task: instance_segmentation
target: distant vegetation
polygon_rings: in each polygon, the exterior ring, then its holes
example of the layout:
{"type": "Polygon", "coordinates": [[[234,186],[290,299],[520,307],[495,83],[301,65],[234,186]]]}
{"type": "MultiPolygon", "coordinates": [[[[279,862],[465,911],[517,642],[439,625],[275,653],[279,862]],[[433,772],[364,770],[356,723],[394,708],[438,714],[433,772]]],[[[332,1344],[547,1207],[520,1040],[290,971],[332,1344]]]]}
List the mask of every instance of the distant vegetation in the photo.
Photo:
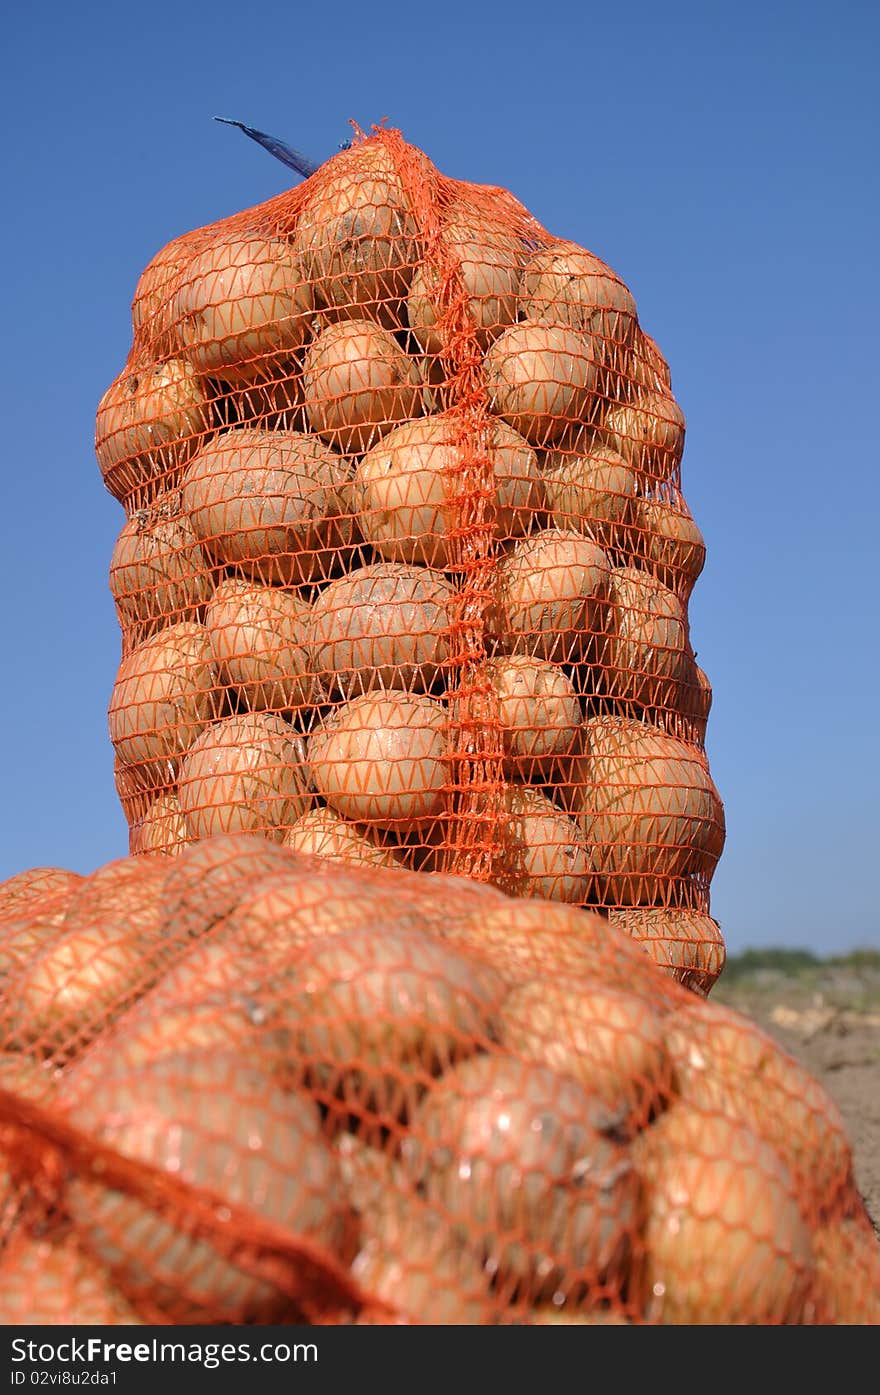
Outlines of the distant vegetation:
{"type": "Polygon", "coordinates": [[[769,947],[758,949],[749,949],[728,957],[723,976],[723,982],[728,985],[736,981],[767,971],[798,977],[807,973],[832,969],[844,969],[857,973],[880,972],[880,950],[867,947],[854,949],[845,954],[821,957],[806,949],[791,949],[783,947],[769,947]]]}

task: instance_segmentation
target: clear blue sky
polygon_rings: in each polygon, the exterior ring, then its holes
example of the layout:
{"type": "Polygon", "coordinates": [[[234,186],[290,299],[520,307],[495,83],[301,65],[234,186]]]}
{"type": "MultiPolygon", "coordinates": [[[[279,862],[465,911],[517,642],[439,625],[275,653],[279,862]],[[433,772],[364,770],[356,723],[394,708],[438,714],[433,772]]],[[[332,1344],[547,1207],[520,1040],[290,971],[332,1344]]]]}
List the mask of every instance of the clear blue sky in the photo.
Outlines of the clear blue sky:
{"type": "Polygon", "coordinates": [[[126,850],[125,826],[114,793],[105,712],[119,645],[105,574],[123,513],[103,490],[92,452],[94,406],[128,352],[130,298],[142,265],[170,237],[275,194],[287,184],[284,167],[211,116],[228,114],[275,133],[320,159],[334,152],[353,116],[365,127],[386,116],[450,175],[509,186],[552,232],[578,240],[606,258],[634,289],[643,324],[665,350],[688,422],[684,489],[708,542],[709,561],[691,604],[693,641],[716,689],[709,751],[728,814],[728,845],[715,881],[713,906],[732,948],[773,941],[827,950],[880,942],[875,875],[878,857],[877,620],[878,321],[878,8],[864,3],[630,3],[626,5],[404,4],[306,6],[155,0],[149,5],[16,6],[5,21],[3,258],[6,307],[0,366],[5,401],[2,523],[4,808],[0,877],[42,862],[88,871],[126,850]]]}

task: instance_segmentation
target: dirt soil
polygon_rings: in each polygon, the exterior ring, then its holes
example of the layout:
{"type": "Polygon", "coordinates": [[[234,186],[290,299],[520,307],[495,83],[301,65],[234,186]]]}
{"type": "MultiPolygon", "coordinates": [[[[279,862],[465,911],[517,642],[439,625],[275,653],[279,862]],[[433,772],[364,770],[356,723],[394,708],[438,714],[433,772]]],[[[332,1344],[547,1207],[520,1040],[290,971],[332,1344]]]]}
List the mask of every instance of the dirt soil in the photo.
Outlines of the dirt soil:
{"type": "Polygon", "coordinates": [[[853,1148],[856,1180],[879,1235],[880,1231],[880,972],[875,965],[820,965],[792,975],[775,969],[762,969],[726,980],[726,973],[712,993],[712,1001],[723,1002],[751,1017],[818,1078],[841,1110],[853,1148]]]}

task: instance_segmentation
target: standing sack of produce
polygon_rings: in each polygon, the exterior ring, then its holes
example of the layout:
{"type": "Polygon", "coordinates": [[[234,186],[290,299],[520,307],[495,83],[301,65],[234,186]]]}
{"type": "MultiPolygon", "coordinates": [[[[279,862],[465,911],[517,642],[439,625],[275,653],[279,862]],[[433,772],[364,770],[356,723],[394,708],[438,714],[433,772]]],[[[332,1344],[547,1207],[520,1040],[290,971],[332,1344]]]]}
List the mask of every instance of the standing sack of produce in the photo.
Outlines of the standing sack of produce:
{"type": "MultiPolygon", "coordinates": [[[[680,488],[685,424],[662,353],[640,326],[633,295],[605,262],[573,243],[553,238],[507,191],[448,179],[396,132],[381,130],[337,155],[295,190],[168,244],[144,271],[134,296],[132,352],[98,408],[96,452],[105,482],[127,511],[109,571],[124,642],[109,724],[133,852],[171,852],[212,833],[253,829],[278,842],[353,862],[382,860],[415,870],[455,872],[528,897],[668,915],[663,939],[675,940],[677,912],[708,918],[710,879],[724,842],[724,819],[703,746],[712,688],[694,660],[687,608],[706,550],[680,488]]],[[[709,978],[718,953],[718,930],[710,920],[702,964],[709,978]]]]}
{"type": "Polygon", "coordinates": [[[815,1080],[742,1016],[699,1000],[663,973],[621,927],[572,906],[509,898],[494,888],[442,874],[433,880],[396,866],[339,866],[245,832],[192,843],[177,857],[125,858],[82,880],[48,868],[0,888],[0,1323],[452,1323],[846,1324],[880,1322],[880,1250],[853,1179],[852,1154],[836,1108],[815,1080]]]}

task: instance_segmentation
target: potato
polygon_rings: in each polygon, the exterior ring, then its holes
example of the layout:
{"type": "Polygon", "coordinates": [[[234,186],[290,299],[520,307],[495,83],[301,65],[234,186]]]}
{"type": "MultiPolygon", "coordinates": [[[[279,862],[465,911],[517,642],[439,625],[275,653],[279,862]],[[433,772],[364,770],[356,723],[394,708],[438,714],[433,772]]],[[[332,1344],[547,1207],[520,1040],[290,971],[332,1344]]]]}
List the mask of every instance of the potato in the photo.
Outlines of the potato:
{"type": "Polygon", "coordinates": [[[794,1182],[778,1156],[745,1128],[678,1103],[633,1140],[633,1158],[646,1183],[648,1214],[645,1230],[647,1318],[666,1324],[796,1323],[801,1319],[811,1274],[810,1239],[799,1210],[794,1182]]]}
{"type": "Polygon", "coordinates": [[[559,792],[571,798],[573,813],[580,809],[581,827],[593,861],[599,903],[612,906],[685,905],[701,884],[708,883],[724,845],[724,810],[704,758],[698,751],[643,724],[623,718],[599,717],[588,720],[584,730],[584,756],[575,764],[572,789],[559,792]]]}
{"type": "Polygon", "coordinates": [[[317,300],[339,318],[361,318],[365,311],[393,323],[398,301],[404,298],[419,254],[416,223],[392,154],[383,145],[366,143],[334,157],[310,185],[309,195],[299,217],[294,249],[314,287],[317,300]]]}
{"type": "Polygon", "coordinates": [[[0,926],[5,919],[15,919],[41,909],[41,903],[51,901],[63,904],[83,880],[82,875],[65,869],[53,867],[37,867],[17,874],[0,883],[0,926]]]}
{"type": "Polygon", "coordinates": [[[665,1046],[663,1020],[642,998],[606,987],[600,977],[577,986],[535,978],[514,989],[504,1001],[499,1038],[503,1047],[511,1053],[577,1080],[587,1093],[601,1099],[614,1119],[630,1133],[636,1132],[669,1103],[672,1089],[672,1066],[665,1046]]]}
{"type": "Polygon", "coordinates": [[[691,516],[682,496],[673,503],[664,499],[639,498],[635,502],[633,550],[637,564],[648,571],[686,603],[703,569],[706,553],[705,543],[701,532],[691,516]]]}
{"type": "Polygon", "coordinates": [[[328,808],[316,808],[302,815],[284,834],[283,844],[305,855],[314,856],[330,861],[353,865],[399,867],[400,863],[394,846],[384,846],[375,840],[375,835],[345,820],[328,808]]]}
{"type": "Polygon", "coordinates": [[[305,753],[301,739],[286,721],[274,714],[249,713],[233,716],[211,726],[195,741],[181,764],[179,779],[179,800],[188,836],[195,839],[242,831],[260,831],[280,842],[284,828],[289,826],[308,808],[304,771],[305,753]]]}
{"type": "Polygon", "coordinates": [[[213,581],[211,563],[194,535],[188,518],[181,514],[180,495],[164,495],[152,508],[139,509],[124,523],[111,556],[109,580],[120,628],[131,632],[137,644],[166,625],[201,619],[201,609],[210,597],[213,581]]]}
{"type": "Polygon", "coordinates": [[[775,1149],[793,1176],[804,1213],[819,1214],[833,1206],[848,1184],[852,1165],[851,1152],[839,1109],[816,1080],[753,1024],[729,1009],[696,1002],[680,1008],[667,1028],[667,1043],[682,1101],[696,1109],[712,1111],[745,1126],[775,1149]]]}
{"type": "Polygon", "coordinates": [[[527,531],[541,500],[541,489],[534,450],[504,422],[492,422],[486,433],[472,431],[465,441],[477,437],[473,447],[458,442],[465,425],[461,416],[433,416],[401,425],[371,447],[357,466],[356,482],[363,534],[386,559],[444,568],[460,567],[473,543],[460,535],[464,522],[473,523],[463,510],[463,503],[473,491],[485,488],[484,473],[470,456],[482,451],[493,470],[495,497],[487,514],[499,538],[518,536],[527,531]]]}
{"type": "Polygon", "coordinates": [[[44,910],[24,910],[20,918],[6,918],[0,926],[0,1050],[10,1043],[11,1026],[16,1010],[10,989],[17,973],[28,966],[46,946],[58,940],[63,932],[64,904],[53,902],[53,908],[44,910]]]}
{"type": "Polygon", "coordinates": [[[304,277],[301,264],[286,241],[243,230],[223,234],[199,251],[183,270],[174,304],[175,333],[186,356],[197,373],[229,382],[255,382],[270,375],[278,361],[300,347],[308,336],[313,305],[312,289],[304,277]]]}
{"type": "Polygon", "coordinates": [[[635,470],[646,480],[664,482],[676,477],[682,459],[685,439],[685,420],[683,412],[669,390],[661,392],[643,391],[631,404],[613,404],[602,423],[602,433],[608,444],[635,470]]]}
{"type": "MultiPolygon", "coordinates": [[[[503,222],[490,219],[485,211],[462,201],[447,209],[442,226],[444,255],[456,263],[461,284],[467,296],[467,314],[474,328],[479,347],[484,350],[504,329],[515,321],[522,254],[517,239],[503,222]]],[[[439,271],[426,259],[414,272],[407,304],[408,323],[426,354],[437,356],[448,352],[449,327],[443,333],[444,307],[441,303],[439,271]]]]}
{"type": "Polygon", "coordinates": [[[548,451],[542,476],[547,503],[553,523],[560,529],[573,530],[590,537],[604,549],[613,553],[624,552],[631,543],[631,524],[638,484],[636,476],[616,452],[596,441],[590,443],[585,452],[558,450],[548,451]]]}
{"type": "Polygon", "coordinates": [[[0,1264],[0,1324],[16,1326],[71,1326],[139,1325],[142,1321],[130,1305],[116,1289],[109,1274],[82,1252],[72,1237],[37,1238],[21,1232],[4,1252],[0,1264]]]}
{"type": "Polygon", "coordinates": [[[444,707],[432,698],[391,690],[360,696],[338,708],[311,734],[308,753],[313,786],[335,812],[353,821],[405,832],[427,827],[445,811],[445,789],[449,776],[447,730],[449,718],[444,707]]]}
{"type": "MultiPolygon", "coordinates": [[[[63,1096],[69,1120],[127,1159],[166,1171],[176,1182],[206,1189],[233,1206],[339,1255],[344,1241],[344,1196],[338,1162],[322,1138],[318,1110],[309,1100],[283,1092],[265,1073],[233,1056],[214,1052],[166,1057],[136,1071],[120,1070],[96,1084],[86,1076],[79,1091],[72,1071],[63,1096]]],[[[114,1190],[113,1182],[82,1176],[68,1186],[68,1206],[83,1243],[98,1261],[112,1268],[122,1290],[146,1288],[154,1305],[179,1322],[260,1322],[291,1317],[292,1300],[250,1266],[259,1255],[259,1240],[247,1268],[234,1262],[232,1244],[243,1236],[240,1222],[230,1226],[222,1215],[211,1232],[195,1231],[179,1203],[170,1213],[162,1213],[141,1196],[114,1190]]]]}
{"type": "Polygon", "coordinates": [[[812,1297],[818,1322],[836,1325],[880,1325],[880,1250],[877,1239],[868,1224],[849,1218],[815,1228],[810,1236],[815,1268],[815,1279],[812,1297]]]}
{"type": "Polygon", "coordinates": [[[703,996],[708,994],[723,970],[726,954],[724,942],[719,925],[710,916],[696,911],[645,907],[641,908],[610,908],[609,923],[623,929],[639,944],[653,961],[686,987],[703,996]]]}
{"type": "Polygon", "coordinates": [[[236,689],[239,699],[250,708],[288,712],[310,705],[316,698],[316,684],[310,669],[308,641],[309,608],[294,592],[228,577],[216,589],[205,611],[205,624],[212,650],[224,681],[236,689]]]}
{"type": "Polygon", "coordinates": [[[574,424],[591,420],[595,403],[597,372],[592,338],[571,329],[545,324],[520,323],[511,326],[496,339],[485,356],[485,376],[493,411],[534,445],[545,446],[557,441],[574,424]]]}
{"type": "Polygon", "coordinates": [[[521,780],[539,782],[539,776],[551,777],[561,775],[564,769],[564,758],[577,749],[582,719],[581,707],[571,680],[560,666],[526,655],[516,654],[488,660],[482,672],[496,696],[504,748],[506,769],[521,780]]]}
{"type": "Polygon", "coordinates": [[[158,795],[150,805],[145,814],[132,825],[130,831],[130,851],[133,856],[155,853],[170,856],[178,855],[188,840],[185,821],[176,791],[168,791],[158,795]]]}
{"type": "Polygon", "coordinates": [[[203,443],[210,426],[210,413],[203,388],[188,362],[174,358],[157,363],[132,360],[104,394],[97,409],[95,449],[105,486],[121,503],[134,507],[148,505],[164,489],[174,484],[179,470],[203,443]]]}
{"type": "Polygon", "coordinates": [[[303,381],[307,418],[312,429],[339,451],[362,453],[401,422],[420,415],[423,405],[421,377],[416,363],[401,349],[391,333],[368,319],[345,319],[324,329],[310,346],[304,358],[303,381]]]}
{"type": "Polygon", "coordinates": [[[642,708],[678,711],[683,701],[682,687],[687,662],[690,655],[687,612],[680,600],[658,580],[634,568],[618,568],[611,572],[608,584],[610,603],[608,639],[598,642],[597,656],[606,690],[613,698],[631,702],[642,708]]]}
{"type": "Polygon", "coordinates": [[[336,1101],[326,1101],[333,1116],[376,1114],[384,1122],[409,1115],[432,1077],[485,1046],[493,1034],[494,1022],[503,994],[503,983],[495,972],[425,934],[376,925],[314,941],[299,957],[285,1003],[295,1047],[290,1066],[305,1071],[308,1081],[336,1101]]]}
{"type": "Polygon", "coordinates": [[[326,578],[350,556],[354,527],[343,462],[313,437],[294,432],[271,432],[240,428],[224,433],[197,455],[190,465],[183,483],[183,504],[196,535],[217,562],[233,567],[254,581],[294,586],[326,578]]]}
{"type": "Polygon", "coordinates": [[[513,786],[505,794],[505,806],[507,813],[502,834],[503,849],[494,883],[509,895],[522,897],[535,896],[548,900],[581,903],[587,899],[591,884],[590,857],[577,824],[537,788],[513,786]]]}
{"type": "Polygon", "coordinates": [[[352,1275],[370,1298],[390,1305],[394,1315],[375,1319],[382,1323],[412,1323],[438,1325],[479,1325],[491,1322],[499,1302],[490,1292],[489,1279],[476,1256],[450,1235],[441,1215],[430,1210],[413,1193],[401,1195],[394,1192],[378,1198],[368,1220],[368,1235],[352,1265],[352,1275]]]}
{"type": "Polygon", "coordinates": [[[407,1169],[429,1203],[441,1207],[450,1232],[476,1250],[500,1282],[520,1280],[520,1299],[572,1293],[603,1276],[609,1285],[620,1282],[638,1219],[639,1186],[625,1150],[604,1136],[604,1107],[571,1078],[502,1054],[476,1056],[448,1070],[436,1083],[418,1109],[402,1149],[407,1169]]]}
{"type": "Polygon", "coordinates": [[[582,655],[590,638],[602,626],[610,567],[607,558],[597,544],[573,531],[547,528],[520,541],[497,563],[493,602],[489,617],[490,628],[499,638],[503,649],[562,663],[574,661],[582,655]]]}
{"type": "Polygon", "coordinates": [[[524,269],[520,294],[520,310],[527,321],[561,325],[591,336],[598,361],[618,370],[628,362],[628,349],[637,331],[637,313],[635,301],[624,283],[597,257],[571,242],[557,241],[534,252],[524,269]]]}
{"type": "Polygon", "coordinates": [[[308,638],[313,672],[330,696],[352,697],[376,688],[395,688],[417,693],[431,687],[449,657],[448,631],[452,622],[455,592],[443,575],[427,568],[384,562],[360,568],[335,581],[322,591],[312,605],[308,638]]]}
{"type": "Polygon", "coordinates": [[[180,622],[143,641],[120,665],[108,708],[110,735],[116,755],[142,788],[159,788],[173,779],[180,757],[223,708],[219,677],[206,630],[195,622],[180,622]]]}

